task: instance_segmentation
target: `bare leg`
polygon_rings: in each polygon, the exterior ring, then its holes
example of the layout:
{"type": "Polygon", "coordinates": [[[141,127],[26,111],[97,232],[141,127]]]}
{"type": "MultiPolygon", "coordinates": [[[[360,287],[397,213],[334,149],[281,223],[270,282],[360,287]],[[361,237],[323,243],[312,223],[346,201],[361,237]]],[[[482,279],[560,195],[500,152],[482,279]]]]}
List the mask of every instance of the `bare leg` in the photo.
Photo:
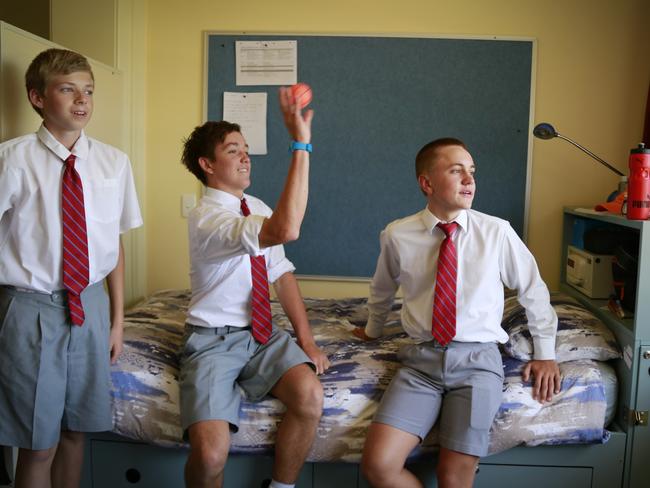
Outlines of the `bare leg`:
{"type": "Polygon", "coordinates": [[[361,467],[363,474],[372,486],[376,488],[423,488],[422,483],[409,471],[405,467],[406,460],[411,451],[417,446],[420,441],[419,437],[385,424],[372,422],[369,428],[364,448],[361,467]]]}
{"type": "Polygon", "coordinates": [[[185,482],[187,488],[221,488],[223,484],[223,472],[226,464],[230,442],[230,432],[228,422],[221,420],[200,421],[189,427],[190,453],[185,468],[185,482]]]}
{"type": "Polygon", "coordinates": [[[440,447],[439,461],[437,469],[437,474],[438,486],[441,488],[471,488],[474,482],[476,467],[480,458],[455,451],[440,447]]]}
{"type": "Polygon", "coordinates": [[[62,431],[61,436],[51,468],[52,488],[78,488],[80,482],[84,451],[84,442],[85,438],[84,433],[68,431],[62,431]]]}
{"type": "Polygon", "coordinates": [[[56,451],[56,446],[50,449],[38,450],[19,449],[16,469],[15,488],[51,488],[50,471],[51,467],[56,451]]]}
{"type": "Polygon", "coordinates": [[[293,367],[286,372],[276,384],[271,391],[274,396],[284,403],[287,409],[277,431],[273,477],[277,481],[289,484],[295,483],[313,442],[318,424],[322,414],[323,400],[323,393],[321,384],[313,370],[307,364],[302,364],[293,367]]]}

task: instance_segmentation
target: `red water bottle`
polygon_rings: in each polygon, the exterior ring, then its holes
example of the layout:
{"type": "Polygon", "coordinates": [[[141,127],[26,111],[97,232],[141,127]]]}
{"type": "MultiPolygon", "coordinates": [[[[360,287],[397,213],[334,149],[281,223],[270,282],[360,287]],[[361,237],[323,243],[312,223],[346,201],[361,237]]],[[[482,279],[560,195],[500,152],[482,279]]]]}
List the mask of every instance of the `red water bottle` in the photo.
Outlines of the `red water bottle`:
{"type": "Polygon", "coordinates": [[[629,167],[630,173],[628,183],[627,218],[633,220],[645,220],[650,218],[650,149],[645,148],[644,144],[640,143],[637,148],[631,150],[629,160],[629,167]]]}

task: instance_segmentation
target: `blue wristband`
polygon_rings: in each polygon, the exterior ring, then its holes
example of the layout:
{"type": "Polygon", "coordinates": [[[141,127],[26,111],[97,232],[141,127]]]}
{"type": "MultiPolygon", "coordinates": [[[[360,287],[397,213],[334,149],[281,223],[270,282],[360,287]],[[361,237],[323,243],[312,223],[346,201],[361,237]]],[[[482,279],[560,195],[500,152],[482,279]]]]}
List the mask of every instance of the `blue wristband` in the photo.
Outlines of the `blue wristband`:
{"type": "Polygon", "coordinates": [[[304,150],[311,154],[312,150],[312,146],[310,143],[306,143],[302,142],[292,141],[291,146],[290,144],[289,152],[291,153],[297,150],[304,150]]]}

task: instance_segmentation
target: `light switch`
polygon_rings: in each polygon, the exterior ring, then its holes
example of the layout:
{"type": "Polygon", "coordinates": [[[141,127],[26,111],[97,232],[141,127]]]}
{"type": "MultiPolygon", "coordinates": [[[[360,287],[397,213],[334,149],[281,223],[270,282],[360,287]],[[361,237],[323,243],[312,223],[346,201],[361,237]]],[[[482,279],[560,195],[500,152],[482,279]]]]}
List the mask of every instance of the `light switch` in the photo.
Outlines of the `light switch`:
{"type": "Polygon", "coordinates": [[[190,212],[196,205],[196,194],[183,194],[181,197],[181,211],[182,217],[187,218],[190,212]]]}

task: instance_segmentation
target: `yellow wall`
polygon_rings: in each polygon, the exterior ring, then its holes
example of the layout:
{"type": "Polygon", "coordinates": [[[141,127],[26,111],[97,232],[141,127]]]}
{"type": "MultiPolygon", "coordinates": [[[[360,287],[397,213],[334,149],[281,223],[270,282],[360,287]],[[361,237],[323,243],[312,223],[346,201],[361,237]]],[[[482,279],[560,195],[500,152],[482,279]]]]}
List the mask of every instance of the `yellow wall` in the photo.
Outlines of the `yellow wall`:
{"type": "MultiPolygon", "coordinates": [[[[648,22],[650,18],[650,3],[646,0],[550,0],[543,2],[528,0],[374,0],[340,1],[249,0],[245,2],[205,0],[184,1],[158,0],[149,3],[147,18],[146,149],[147,289],[188,286],[188,250],[185,220],[180,217],[180,194],[200,191],[197,182],[179,163],[181,140],[202,121],[203,31],[394,34],[534,37],[538,40],[535,94],[535,121],[551,121],[560,132],[576,140],[625,171],[629,149],[639,143],[650,76],[648,22]]],[[[560,262],[561,210],[564,205],[592,205],[602,200],[618,184],[615,175],[563,141],[534,141],[528,244],[538,260],[543,275],[552,289],[558,288],[560,262]]]]}
{"type": "Polygon", "coordinates": [[[51,39],[63,46],[82,52],[87,56],[110,66],[117,66],[117,44],[116,40],[117,20],[117,0],[105,0],[90,2],[86,0],[50,0],[51,6],[51,39]],[[92,16],[88,16],[87,11],[92,11],[92,16]]]}

